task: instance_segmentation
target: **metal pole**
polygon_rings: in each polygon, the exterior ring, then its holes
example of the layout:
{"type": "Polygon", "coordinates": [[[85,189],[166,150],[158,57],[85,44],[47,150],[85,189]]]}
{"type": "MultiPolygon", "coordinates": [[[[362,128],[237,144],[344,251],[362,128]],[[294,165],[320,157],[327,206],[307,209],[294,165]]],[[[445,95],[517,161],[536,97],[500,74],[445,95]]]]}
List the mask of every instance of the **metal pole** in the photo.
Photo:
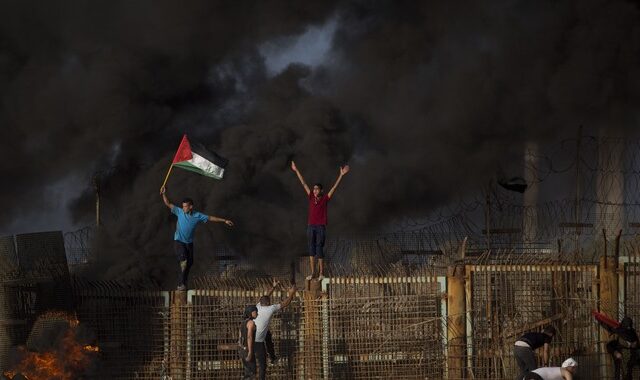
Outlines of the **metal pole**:
{"type": "Polygon", "coordinates": [[[580,213],[580,194],[581,190],[580,185],[580,163],[581,159],[580,154],[581,144],[582,126],[579,126],[577,139],[576,144],[576,183],[575,206],[574,215],[575,213],[576,233],[576,258],[580,251],[580,238],[581,228],[579,225],[581,216],[580,213]]]}
{"type": "Polygon", "coordinates": [[[100,227],[100,191],[99,180],[97,175],[94,175],[92,180],[95,192],[96,201],[95,203],[96,211],[95,209],[96,223],[96,227],[100,227]]]}

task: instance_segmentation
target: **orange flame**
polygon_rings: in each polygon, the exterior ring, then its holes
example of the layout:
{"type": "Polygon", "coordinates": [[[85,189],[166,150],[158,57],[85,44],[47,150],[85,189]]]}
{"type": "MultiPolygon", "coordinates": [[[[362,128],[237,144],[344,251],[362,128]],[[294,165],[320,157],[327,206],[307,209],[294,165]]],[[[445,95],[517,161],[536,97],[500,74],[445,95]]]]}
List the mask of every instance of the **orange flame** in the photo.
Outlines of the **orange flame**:
{"type": "Polygon", "coordinates": [[[82,348],[86,351],[99,352],[99,348],[98,346],[86,345],[82,348]]]}
{"type": "Polygon", "coordinates": [[[11,380],[17,373],[21,374],[30,380],[72,380],[77,378],[79,373],[88,367],[95,353],[99,352],[99,348],[96,346],[80,344],[76,339],[76,333],[75,329],[78,325],[78,319],[71,317],[67,319],[70,327],[65,333],[56,352],[46,352],[42,353],[30,352],[24,347],[18,348],[22,358],[21,362],[12,369],[3,374],[11,380]]]}

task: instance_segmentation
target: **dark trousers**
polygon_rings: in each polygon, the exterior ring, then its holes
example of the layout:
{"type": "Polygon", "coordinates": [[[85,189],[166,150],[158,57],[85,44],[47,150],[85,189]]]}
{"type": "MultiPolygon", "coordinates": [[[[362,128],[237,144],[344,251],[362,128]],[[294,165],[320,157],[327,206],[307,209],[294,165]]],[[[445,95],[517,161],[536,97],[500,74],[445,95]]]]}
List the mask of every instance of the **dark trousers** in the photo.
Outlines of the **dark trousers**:
{"type": "Polygon", "coordinates": [[[513,350],[514,356],[518,365],[520,369],[520,373],[516,379],[518,380],[522,380],[527,373],[536,369],[537,365],[536,359],[534,353],[532,349],[528,347],[514,346],[513,350]]]}
{"type": "Polygon", "coordinates": [[[246,361],[247,350],[240,347],[239,353],[243,366],[243,375],[242,380],[254,380],[256,373],[256,359],[255,352],[250,361],[246,361]]]}
{"type": "Polygon", "coordinates": [[[313,256],[319,259],[324,259],[324,253],[323,249],[325,244],[326,232],[326,225],[308,225],[307,233],[308,241],[309,256],[313,256]]]}
{"type": "Polygon", "coordinates": [[[533,372],[530,372],[526,374],[523,379],[526,380],[544,380],[541,376],[533,372]]]}
{"type": "Polygon", "coordinates": [[[258,371],[259,379],[264,380],[266,379],[266,348],[264,342],[255,342],[254,349],[255,359],[257,363],[258,367],[258,371]]]}
{"type": "Polygon", "coordinates": [[[276,360],[275,349],[275,348],[270,330],[268,330],[266,335],[264,344],[265,342],[266,351],[269,357],[272,362],[276,360]]]}
{"type": "Polygon", "coordinates": [[[630,355],[629,360],[627,364],[626,377],[627,380],[631,380],[632,379],[633,369],[635,366],[640,366],[640,349],[630,349],[630,355]]]}
{"type": "MultiPolygon", "coordinates": [[[[611,356],[613,360],[614,364],[614,380],[621,380],[622,370],[622,359],[616,359],[615,354],[619,353],[622,357],[624,348],[617,340],[618,339],[610,341],[607,345],[607,351],[611,356]]],[[[630,349],[629,359],[627,363],[625,380],[631,380],[632,378],[633,368],[636,366],[640,366],[640,349],[630,349]]]]}
{"type": "Polygon", "coordinates": [[[180,272],[178,282],[179,285],[187,286],[188,276],[191,268],[193,264],[193,251],[194,253],[193,243],[186,243],[175,240],[174,245],[175,250],[180,266],[180,272]]]}

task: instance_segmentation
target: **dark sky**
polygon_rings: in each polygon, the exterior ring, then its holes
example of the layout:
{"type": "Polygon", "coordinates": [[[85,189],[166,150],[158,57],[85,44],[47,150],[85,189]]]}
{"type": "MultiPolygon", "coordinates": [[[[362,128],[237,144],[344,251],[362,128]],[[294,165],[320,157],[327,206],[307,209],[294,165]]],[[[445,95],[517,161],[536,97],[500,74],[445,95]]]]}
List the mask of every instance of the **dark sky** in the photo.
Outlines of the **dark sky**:
{"type": "Polygon", "coordinates": [[[640,14],[635,3],[624,1],[498,1],[473,3],[453,1],[239,1],[229,2],[195,1],[0,1],[0,175],[4,179],[0,194],[4,210],[0,215],[0,231],[15,233],[46,229],[67,229],[92,223],[93,201],[90,179],[96,173],[102,186],[105,225],[101,251],[123,267],[110,263],[117,276],[134,266],[144,271],[159,257],[170,255],[172,223],[157,191],[183,132],[231,160],[225,179],[221,182],[177,171],[168,183],[169,194],[175,202],[186,195],[195,199],[197,209],[236,220],[237,226],[230,232],[218,225],[204,227],[197,237],[206,248],[221,240],[259,262],[294,256],[304,244],[306,202],[301,188],[287,164],[294,158],[310,183],[319,181],[330,187],[344,162],[353,167],[331,203],[330,224],[332,233],[375,230],[406,216],[420,217],[460,196],[476,191],[499,171],[518,171],[526,141],[546,143],[575,135],[577,127],[624,136],[636,126],[640,81],[640,14]]]}

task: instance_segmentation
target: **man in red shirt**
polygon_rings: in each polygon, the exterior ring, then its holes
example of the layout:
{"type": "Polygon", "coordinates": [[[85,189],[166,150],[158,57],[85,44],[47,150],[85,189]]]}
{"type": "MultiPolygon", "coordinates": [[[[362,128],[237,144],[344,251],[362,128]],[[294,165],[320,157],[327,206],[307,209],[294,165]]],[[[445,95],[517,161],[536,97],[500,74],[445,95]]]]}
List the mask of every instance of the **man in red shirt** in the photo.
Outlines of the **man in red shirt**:
{"type": "Polygon", "coordinates": [[[323,194],[323,186],[319,183],[314,184],[312,192],[309,188],[300,172],[292,160],[291,167],[296,174],[308,196],[309,202],[308,226],[307,233],[309,250],[310,266],[311,275],[306,279],[312,279],[315,275],[315,258],[318,258],[318,265],[319,273],[318,280],[322,280],[324,272],[324,266],[323,264],[324,254],[323,250],[326,236],[327,214],[327,206],[343,176],[350,171],[348,164],[340,168],[340,173],[335,183],[327,195],[323,194]]]}

